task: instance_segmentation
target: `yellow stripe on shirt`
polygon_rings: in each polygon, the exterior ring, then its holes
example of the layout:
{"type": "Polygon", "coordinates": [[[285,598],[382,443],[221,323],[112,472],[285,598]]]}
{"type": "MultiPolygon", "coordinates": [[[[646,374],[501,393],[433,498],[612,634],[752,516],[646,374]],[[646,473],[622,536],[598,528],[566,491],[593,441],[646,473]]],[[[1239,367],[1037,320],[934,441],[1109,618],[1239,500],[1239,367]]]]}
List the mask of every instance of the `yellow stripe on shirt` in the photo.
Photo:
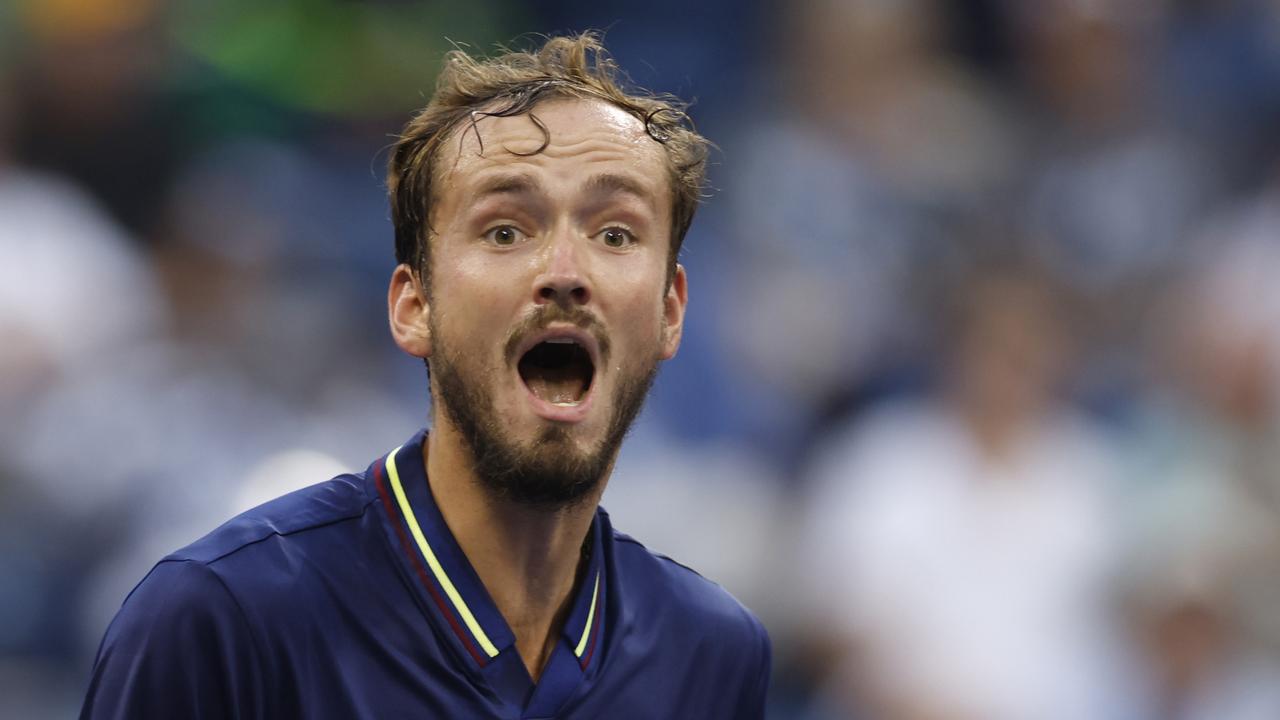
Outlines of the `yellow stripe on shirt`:
{"type": "Polygon", "coordinates": [[[585,650],[587,644],[595,613],[599,587],[600,574],[598,570],[595,579],[592,598],[584,629],[580,640],[577,645],[574,652],[577,657],[581,658],[585,650]]]}
{"type": "MultiPolygon", "coordinates": [[[[386,467],[395,496],[417,545],[437,580],[453,604],[464,623],[472,633],[480,646],[490,658],[497,656],[499,651],[489,639],[455,587],[451,582],[426,539],[420,527],[404,492],[395,463],[395,457],[400,447],[387,456],[386,467]]],[[[594,610],[594,596],[591,609],[594,610]]],[[[586,638],[584,634],[583,644],[586,638]]]]}

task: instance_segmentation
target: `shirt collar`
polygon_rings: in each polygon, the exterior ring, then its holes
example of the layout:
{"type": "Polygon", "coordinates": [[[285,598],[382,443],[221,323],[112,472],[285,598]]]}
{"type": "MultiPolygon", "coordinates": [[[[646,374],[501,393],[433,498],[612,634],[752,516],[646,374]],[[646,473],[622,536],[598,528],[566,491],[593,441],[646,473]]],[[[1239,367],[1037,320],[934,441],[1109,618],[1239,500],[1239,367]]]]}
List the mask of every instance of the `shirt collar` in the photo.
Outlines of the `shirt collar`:
{"type": "MultiPolygon", "coordinates": [[[[467,655],[482,669],[507,650],[515,653],[515,637],[446,524],[429,488],[422,457],[422,445],[426,436],[425,429],[371,467],[371,473],[406,560],[435,612],[442,618],[467,655]]],[[[561,634],[582,672],[591,666],[604,625],[603,620],[607,588],[600,512],[593,518],[588,544],[590,556],[561,634]]]]}

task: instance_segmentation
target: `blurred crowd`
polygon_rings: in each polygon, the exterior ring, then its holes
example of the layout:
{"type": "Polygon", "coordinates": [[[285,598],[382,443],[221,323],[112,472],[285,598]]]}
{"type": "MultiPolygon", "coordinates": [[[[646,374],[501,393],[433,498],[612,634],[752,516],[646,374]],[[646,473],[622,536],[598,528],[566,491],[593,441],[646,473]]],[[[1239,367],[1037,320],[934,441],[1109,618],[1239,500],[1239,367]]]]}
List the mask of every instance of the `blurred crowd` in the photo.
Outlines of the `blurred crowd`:
{"type": "Polygon", "coordinates": [[[441,54],[456,42],[484,50],[527,33],[607,28],[606,43],[639,84],[697,99],[690,114],[716,144],[708,200],[684,247],[692,297],[685,341],[628,441],[604,501],[619,527],[723,584],[763,618],[775,645],[771,717],[805,720],[1273,720],[1280,716],[1280,6],[1270,0],[954,0],[773,0],[646,3],[642,14],[620,2],[480,0],[465,3],[317,0],[12,0],[0,4],[0,717],[41,718],[75,714],[98,640],[125,595],[159,557],[259,501],[364,465],[425,423],[429,402],[423,370],[388,341],[383,297],[394,257],[382,173],[391,136],[428,95],[441,54]]]}

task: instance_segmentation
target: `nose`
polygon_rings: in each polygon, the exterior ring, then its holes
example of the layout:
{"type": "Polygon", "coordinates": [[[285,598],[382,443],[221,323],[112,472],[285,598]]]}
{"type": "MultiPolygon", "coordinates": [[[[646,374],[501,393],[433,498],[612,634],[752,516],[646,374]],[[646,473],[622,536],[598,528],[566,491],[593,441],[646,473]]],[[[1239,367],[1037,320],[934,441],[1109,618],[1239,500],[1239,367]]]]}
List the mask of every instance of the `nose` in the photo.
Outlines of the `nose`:
{"type": "Polygon", "coordinates": [[[547,257],[544,267],[537,277],[534,284],[535,302],[541,304],[554,303],[564,307],[587,305],[591,298],[591,293],[584,270],[578,256],[577,244],[569,233],[557,233],[547,250],[547,257]]]}

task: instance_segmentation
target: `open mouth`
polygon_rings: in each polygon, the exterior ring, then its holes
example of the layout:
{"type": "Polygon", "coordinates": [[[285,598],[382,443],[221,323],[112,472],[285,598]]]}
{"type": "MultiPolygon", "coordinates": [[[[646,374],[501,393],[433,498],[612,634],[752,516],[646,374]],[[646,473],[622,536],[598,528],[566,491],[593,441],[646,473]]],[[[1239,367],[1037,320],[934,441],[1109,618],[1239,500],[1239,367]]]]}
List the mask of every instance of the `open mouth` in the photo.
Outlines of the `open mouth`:
{"type": "Polygon", "coordinates": [[[587,394],[594,376],[594,366],[589,351],[574,338],[550,338],[533,346],[518,361],[518,371],[525,385],[534,396],[558,406],[573,406],[579,404],[587,394]]]}

